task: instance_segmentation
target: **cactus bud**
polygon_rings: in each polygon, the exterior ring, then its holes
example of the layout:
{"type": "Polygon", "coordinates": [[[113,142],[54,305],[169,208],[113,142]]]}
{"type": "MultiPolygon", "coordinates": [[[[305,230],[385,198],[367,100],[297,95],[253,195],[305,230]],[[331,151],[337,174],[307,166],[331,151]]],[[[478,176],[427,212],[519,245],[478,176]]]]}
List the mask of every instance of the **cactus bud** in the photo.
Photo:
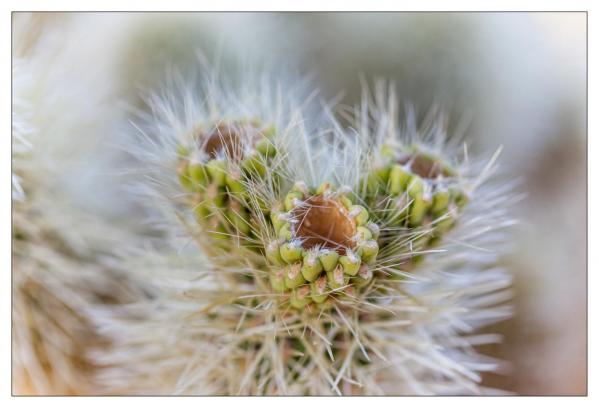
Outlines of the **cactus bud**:
{"type": "Polygon", "coordinates": [[[282,270],[278,269],[274,271],[271,271],[269,278],[271,286],[273,290],[280,293],[285,291],[286,289],[284,276],[284,272],[282,270]]]}
{"type": "Polygon", "coordinates": [[[351,276],[355,276],[357,273],[361,264],[361,260],[358,255],[351,251],[347,251],[347,254],[339,258],[339,263],[343,268],[344,273],[351,276]]]}
{"type": "Polygon", "coordinates": [[[373,275],[372,271],[368,265],[363,264],[360,268],[357,275],[353,279],[357,287],[362,287],[369,283],[373,276],[373,275]]]}
{"type": "Polygon", "coordinates": [[[275,230],[276,231],[280,231],[281,227],[286,224],[287,219],[286,218],[283,213],[280,212],[273,209],[270,213],[270,218],[275,230]]]}
{"type": "Polygon", "coordinates": [[[241,181],[241,174],[237,171],[231,171],[226,174],[225,178],[225,182],[230,192],[240,196],[246,193],[246,189],[241,181]]]}
{"type": "Polygon", "coordinates": [[[299,200],[303,199],[303,194],[297,191],[290,191],[286,196],[284,202],[285,210],[287,211],[291,211],[297,204],[297,200],[299,200]]]}
{"type": "Polygon", "coordinates": [[[211,179],[213,183],[219,186],[225,186],[225,180],[227,172],[227,165],[225,161],[217,159],[212,159],[206,164],[206,168],[211,179]]]}
{"type": "Polygon", "coordinates": [[[283,240],[286,241],[291,240],[292,236],[289,223],[284,223],[278,232],[278,237],[283,240]]]}
{"type": "Polygon", "coordinates": [[[432,205],[430,211],[434,214],[440,214],[446,211],[449,203],[450,197],[449,191],[445,190],[437,190],[433,195],[432,201],[432,205]]]}
{"type": "Polygon", "coordinates": [[[326,273],[329,286],[333,289],[337,289],[344,286],[348,284],[349,280],[349,276],[344,275],[342,265],[338,265],[334,270],[326,273]]]}
{"type": "Polygon", "coordinates": [[[283,260],[280,255],[280,250],[278,241],[272,241],[266,246],[266,250],[265,251],[267,259],[272,263],[279,266],[284,265],[285,262],[283,260]]]}
{"type": "Polygon", "coordinates": [[[184,160],[179,163],[177,170],[180,184],[188,191],[193,191],[193,183],[190,175],[188,171],[189,167],[189,164],[187,160],[184,160]]]}
{"type": "Polygon", "coordinates": [[[310,296],[309,298],[310,290],[310,286],[302,286],[292,292],[290,299],[291,306],[297,309],[302,309],[307,306],[310,301],[310,296]]]}
{"type": "Polygon", "coordinates": [[[403,166],[397,164],[393,165],[389,174],[389,192],[393,195],[398,195],[405,191],[406,191],[412,177],[410,173],[403,168],[403,166]]]}
{"type": "Polygon", "coordinates": [[[309,282],[314,281],[322,271],[323,267],[319,259],[318,259],[316,251],[308,251],[306,255],[304,256],[303,261],[301,272],[305,279],[309,282]]]}
{"type": "Polygon", "coordinates": [[[366,226],[370,231],[373,239],[377,241],[380,235],[380,228],[377,223],[369,222],[366,226]]]}
{"type": "Polygon", "coordinates": [[[241,168],[246,172],[250,174],[256,174],[262,177],[266,174],[266,169],[264,159],[257,154],[255,154],[245,158],[241,162],[241,168]]]}
{"type": "Polygon", "coordinates": [[[284,273],[285,285],[288,289],[293,289],[305,283],[307,283],[301,273],[301,263],[295,263],[290,265],[286,268],[284,273]]]}
{"type": "Polygon", "coordinates": [[[368,220],[369,214],[368,216],[368,212],[363,206],[357,205],[355,205],[350,208],[350,210],[349,214],[351,218],[355,219],[355,221],[358,226],[362,226],[366,224],[368,220]]]}
{"type": "Polygon", "coordinates": [[[229,222],[233,227],[238,234],[247,235],[250,231],[249,216],[244,208],[242,208],[237,202],[237,205],[227,208],[225,213],[226,217],[229,222]]]}
{"type": "Polygon", "coordinates": [[[336,251],[328,249],[322,249],[320,252],[319,259],[322,264],[324,270],[328,272],[333,270],[337,266],[339,255],[336,251]]]}
{"type": "Polygon", "coordinates": [[[361,256],[362,260],[368,264],[374,263],[378,254],[379,247],[376,241],[372,240],[368,240],[360,246],[361,252],[361,256]]]}
{"type": "Polygon", "coordinates": [[[207,170],[203,164],[199,163],[194,163],[189,165],[188,169],[188,173],[194,185],[194,187],[199,186],[205,186],[208,182],[208,175],[207,170]]]}
{"type": "Polygon", "coordinates": [[[218,185],[214,184],[210,184],[206,189],[205,194],[205,200],[206,204],[214,208],[224,208],[227,197],[226,192],[224,188],[218,185]]]}
{"type": "Polygon", "coordinates": [[[286,242],[280,247],[280,254],[282,259],[286,262],[290,264],[296,262],[300,260],[302,256],[302,248],[298,241],[292,241],[286,242]]]}
{"type": "Polygon", "coordinates": [[[262,137],[260,141],[256,143],[255,148],[258,152],[266,157],[274,157],[276,154],[276,149],[272,141],[267,137],[262,137]]]}
{"type": "Polygon", "coordinates": [[[357,228],[357,239],[356,241],[360,242],[364,241],[369,240],[372,238],[372,233],[369,229],[365,227],[360,226],[358,227],[357,228]]]}
{"type": "Polygon", "coordinates": [[[318,279],[311,283],[310,287],[311,291],[311,296],[312,300],[316,303],[321,303],[325,301],[328,296],[326,292],[327,281],[327,277],[323,275],[318,278],[318,279]]]}

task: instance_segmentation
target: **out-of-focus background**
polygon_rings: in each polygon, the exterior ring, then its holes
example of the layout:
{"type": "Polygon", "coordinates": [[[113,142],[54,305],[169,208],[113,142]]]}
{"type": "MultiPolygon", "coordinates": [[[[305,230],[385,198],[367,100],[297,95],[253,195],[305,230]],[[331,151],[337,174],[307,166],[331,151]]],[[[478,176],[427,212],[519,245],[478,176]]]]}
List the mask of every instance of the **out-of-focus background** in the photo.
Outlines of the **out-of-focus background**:
{"type": "MultiPolygon", "coordinates": [[[[506,341],[486,351],[511,363],[511,370],[503,375],[488,375],[484,383],[520,394],[585,394],[587,389],[586,175],[586,13],[168,13],[84,13],[15,15],[13,23],[30,18],[39,29],[18,34],[33,42],[47,30],[65,44],[71,86],[96,94],[98,88],[110,88],[114,110],[105,114],[109,131],[102,135],[103,140],[72,179],[73,198],[80,205],[118,224],[123,220],[136,224],[135,202],[119,189],[123,175],[110,170],[116,160],[127,160],[116,148],[127,130],[127,118],[119,106],[139,104],[139,90],[156,87],[171,66],[183,70],[194,69],[198,50],[210,59],[218,55],[224,67],[240,60],[259,61],[313,75],[313,83],[325,98],[341,97],[341,102],[351,105],[359,101],[360,77],[392,79],[397,84],[401,97],[423,112],[434,102],[447,109],[456,120],[470,120],[468,139],[474,152],[489,152],[503,145],[502,161],[505,174],[524,180],[520,189],[528,194],[512,211],[523,222],[514,231],[513,252],[502,259],[514,276],[516,316],[494,328],[503,334],[506,341]],[[92,69],[102,77],[89,77],[92,69]]],[[[18,51],[26,55],[27,46],[18,51]]]]}

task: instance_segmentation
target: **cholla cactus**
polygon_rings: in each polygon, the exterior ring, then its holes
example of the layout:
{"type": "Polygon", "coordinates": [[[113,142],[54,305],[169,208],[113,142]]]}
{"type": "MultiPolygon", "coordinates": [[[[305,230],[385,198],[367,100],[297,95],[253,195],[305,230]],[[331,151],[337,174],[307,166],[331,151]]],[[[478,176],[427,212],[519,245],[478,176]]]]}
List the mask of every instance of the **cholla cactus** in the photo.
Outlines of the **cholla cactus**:
{"type": "MultiPolygon", "coordinates": [[[[497,336],[479,333],[478,328],[509,316],[510,278],[494,264],[493,246],[504,239],[501,231],[512,223],[506,215],[511,200],[510,187],[494,182],[495,156],[487,163],[457,157],[442,128],[425,124],[418,128],[412,115],[401,130],[393,96],[379,89],[375,104],[366,102],[354,118],[353,131],[343,129],[325,107],[323,119],[305,111],[290,91],[289,105],[245,77],[242,89],[230,88],[212,78],[199,88],[184,82],[151,99],[154,116],[141,127],[149,144],[137,156],[152,166],[146,169],[161,200],[149,202],[163,206],[168,229],[177,229],[177,219],[183,222],[187,236],[201,244],[195,248],[173,239],[171,246],[128,259],[126,268],[151,284],[153,299],[96,314],[101,332],[114,341],[115,349],[93,355],[97,362],[108,368],[99,377],[110,393],[252,394],[434,394],[482,392],[480,372],[499,369],[500,363],[477,354],[475,346],[497,341],[497,336]],[[259,160],[265,171],[236,178],[251,229],[232,235],[224,251],[205,239],[209,232],[195,216],[194,205],[178,200],[206,181],[186,171],[193,185],[180,182],[180,147],[193,129],[202,124],[211,128],[222,123],[247,123],[257,116],[259,124],[272,124],[274,131],[268,140],[274,145],[275,158],[259,160]],[[441,227],[449,217],[453,228],[441,227]],[[427,254],[417,265],[413,257],[427,254]],[[389,175],[380,178],[381,165],[389,175]],[[252,243],[234,239],[240,235],[252,243]],[[402,199],[405,209],[396,205],[402,199]]],[[[230,153],[227,143],[220,144],[224,162],[219,168],[229,177],[237,156],[230,153]]],[[[235,190],[224,187],[227,200],[235,200],[235,190]]]]}
{"type": "Polygon", "coordinates": [[[106,347],[106,340],[98,336],[88,312],[91,304],[109,302],[117,303],[128,297],[126,280],[105,262],[116,241],[130,241],[128,235],[76,206],[74,196],[67,187],[77,160],[87,154],[97,141],[92,137],[94,129],[101,130],[100,123],[106,116],[103,93],[81,92],[66,75],[62,52],[70,43],[62,41],[60,36],[51,35],[34,38],[35,29],[45,32],[42,24],[21,15],[15,18],[12,121],[13,156],[12,221],[12,362],[13,394],[89,394],[97,392],[92,373],[96,366],[86,357],[86,347],[106,347]]]}

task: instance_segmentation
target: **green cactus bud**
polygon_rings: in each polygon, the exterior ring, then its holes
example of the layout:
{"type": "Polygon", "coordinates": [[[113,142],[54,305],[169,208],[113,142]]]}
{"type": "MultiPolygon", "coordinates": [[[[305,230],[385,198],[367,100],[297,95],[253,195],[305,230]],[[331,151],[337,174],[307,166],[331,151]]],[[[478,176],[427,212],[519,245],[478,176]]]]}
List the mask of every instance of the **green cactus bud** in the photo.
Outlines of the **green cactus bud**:
{"type": "Polygon", "coordinates": [[[410,214],[409,223],[411,227],[415,227],[421,225],[425,215],[430,205],[430,203],[420,197],[415,197],[410,208],[410,214]]]}
{"type": "Polygon", "coordinates": [[[274,210],[270,212],[270,218],[275,230],[276,231],[280,231],[281,227],[287,223],[286,217],[281,212],[274,210]]]}
{"type": "Polygon", "coordinates": [[[349,280],[349,275],[344,275],[343,268],[339,264],[334,270],[326,273],[327,279],[329,286],[333,289],[337,289],[344,286],[348,284],[349,280]]]}
{"type": "Polygon", "coordinates": [[[250,231],[249,215],[247,214],[246,210],[239,205],[228,207],[226,211],[226,216],[228,221],[237,232],[243,235],[247,235],[250,231]]]}
{"type": "Polygon", "coordinates": [[[412,176],[409,172],[404,169],[400,164],[393,165],[389,174],[389,182],[388,180],[389,190],[390,194],[395,195],[399,195],[406,190],[411,180],[412,176]]]}
{"type": "Polygon", "coordinates": [[[424,184],[422,178],[421,178],[416,175],[412,176],[411,180],[407,187],[406,191],[407,191],[409,196],[412,198],[418,197],[422,195],[424,190],[424,184]]]}
{"type": "Polygon", "coordinates": [[[220,186],[225,186],[225,181],[227,170],[227,165],[225,161],[217,159],[213,159],[208,161],[206,165],[206,169],[209,175],[212,182],[220,186]]]}
{"type": "Polygon", "coordinates": [[[310,287],[312,300],[316,303],[322,303],[326,300],[328,296],[326,292],[327,281],[327,277],[323,275],[311,283],[310,287]]]}
{"type": "Polygon", "coordinates": [[[266,157],[274,157],[276,154],[276,149],[272,141],[267,137],[263,137],[257,144],[256,142],[255,148],[259,153],[266,157]]]}
{"type": "Polygon", "coordinates": [[[241,181],[241,174],[237,171],[231,171],[226,174],[225,178],[225,182],[230,192],[234,194],[239,196],[244,195],[247,191],[245,187],[241,181]]]}
{"type": "Polygon", "coordinates": [[[255,154],[245,158],[241,162],[241,166],[243,170],[250,174],[256,174],[262,177],[266,174],[266,168],[264,163],[264,159],[258,154],[255,154]]]}
{"type": "Polygon", "coordinates": [[[204,198],[207,205],[217,208],[224,208],[227,197],[226,190],[222,187],[216,184],[210,184],[206,189],[204,198]]]}
{"type": "Polygon", "coordinates": [[[266,246],[265,253],[267,258],[272,264],[280,266],[286,264],[283,260],[280,255],[280,249],[278,241],[272,241],[266,246]]]}
{"type": "Polygon", "coordinates": [[[313,282],[323,270],[323,267],[315,251],[309,251],[304,257],[301,272],[305,279],[309,282],[313,282]]]}
{"type": "Polygon", "coordinates": [[[441,214],[445,212],[449,203],[450,199],[450,195],[449,191],[445,190],[438,190],[433,194],[432,205],[430,211],[434,214],[441,214]]]}
{"type": "Polygon", "coordinates": [[[357,275],[353,278],[352,278],[358,288],[362,287],[368,284],[371,280],[373,276],[372,270],[366,264],[362,264],[359,270],[357,275]]]}
{"type": "Polygon", "coordinates": [[[188,169],[188,173],[195,187],[196,186],[205,186],[208,182],[208,175],[207,170],[204,165],[198,163],[194,163],[189,165],[188,169]]]}
{"type": "Polygon", "coordinates": [[[288,241],[292,239],[292,234],[290,228],[290,224],[288,223],[284,223],[278,232],[278,237],[284,241],[288,241]]]}
{"type": "Polygon", "coordinates": [[[369,195],[375,195],[384,190],[384,185],[377,175],[373,172],[368,174],[367,174],[366,178],[364,182],[366,189],[366,193],[369,195]]]}
{"type": "Polygon", "coordinates": [[[281,245],[280,250],[280,254],[282,259],[286,262],[290,264],[299,261],[302,257],[303,250],[300,243],[296,241],[289,241],[291,242],[286,242],[281,245]]]}
{"type": "Polygon", "coordinates": [[[391,168],[388,166],[383,166],[375,169],[374,168],[374,173],[378,178],[383,185],[384,187],[388,184],[391,168]]]}
{"type": "Polygon", "coordinates": [[[281,293],[286,291],[285,281],[284,277],[284,273],[283,270],[277,269],[278,270],[271,271],[269,278],[272,289],[276,292],[277,292],[281,293]]]}
{"type": "Polygon", "coordinates": [[[409,222],[410,226],[414,227],[420,225],[430,206],[431,201],[428,197],[428,193],[425,192],[425,187],[422,179],[418,176],[414,176],[407,190],[412,202],[410,206],[409,222]]]}
{"type": "Polygon", "coordinates": [[[374,168],[366,177],[366,188],[367,194],[371,195],[375,195],[379,193],[384,192],[389,180],[390,167],[385,165],[374,168]]]}
{"type": "Polygon", "coordinates": [[[336,251],[328,249],[322,249],[319,254],[319,259],[322,265],[324,270],[328,272],[332,271],[337,266],[339,255],[336,251]]]}
{"type": "Polygon", "coordinates": [[[296,201],[298,200],[302,200],[304,196],[303,195],[303,194],[297,191],[290,191],[286,196],[284,202],[285,210],[287,211],[291,211],[295,206],[296,208],[296,201]]]}
{"type": "Polygon", "coordinates": [[[370,231],[373,239],[377,241],[380,235],[380,228],[377,223],[369,222],[366,226],[370,231]]]}
{"type": "Polygon", "coordinates": [[[290,300],[291,306],[297,309],[302,309],[307,306],[310,302],[310,286],[302,286],[291,293],[290,300]]]}
{"type": "Polygon", "coordinates": [[[189,191],[193,191],[193,182],[189,173],[189,165],[187,159],[179,163],[177,171],[179,176],[179,182],[185,189],[189,191]]]}
{"type": "Polygon", "coordinates": [[[359,226],[357,229],[358,242],[362,241],[366,241],[372,239],[372,233],[369,229],[365,227],[359,226]]]}
{"type": "Polygon", "coordinates": [[[354,205],[349,209],[350,213],[349,214],[351,218],[353,218],[358,226],[362,226],[366,224],[368,220],[369,216],[368,211],[362,206],[358,205],[354,205]]]}
{"type": "Polygon", "coordinates": [[[343,268],[343,272],[348,275],[352,276],[356,275],[359,269],[361,263],[361,259],[357,254],[353,252],[348,250],[346,255],[341,256],[339,259],[339,263],[343,268]]]}
{"type": "Polygon", "coordinates": [[[339,198],[340,201],[345,208],[346,209],[349,211],[353,205],[352,201],[344,195],[341,195],[339,198]]]}
{"type": "Polygon", "coordinates": [[[284,273],[285,285],[288,289],[293,289],[307,282],[306,281],[301,273],[301,263],[294,263],[294,264],[287,266],[284,273]]]}
{"type": "Polygon", "coordinates": [[[378,243],[374,240],[369,240],[360,245],[361,253],[361,259],[368,264],[374,263],[378,254],[379,248],[378,243]]]}

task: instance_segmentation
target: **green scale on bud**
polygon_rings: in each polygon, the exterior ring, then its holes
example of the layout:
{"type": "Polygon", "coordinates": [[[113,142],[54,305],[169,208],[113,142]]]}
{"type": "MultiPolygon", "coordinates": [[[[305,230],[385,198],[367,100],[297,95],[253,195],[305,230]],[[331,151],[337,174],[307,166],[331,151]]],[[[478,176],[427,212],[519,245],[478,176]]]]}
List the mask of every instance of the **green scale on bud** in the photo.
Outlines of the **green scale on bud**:
{"type": "Polygon", "coordinates": [[[219,231],[219,238],[214,234],[210,234],[224,244],[228,241],[220,238],[229,236],[234,243],[252,240],[252,214],[248,200],[247,182],[253,178],[263,177],[266,172],[266,164],[277,154],[273,140],[275,133],[274,127],[260,128],[260,123],[245,120],[204,128],[198,127],[191,132],[189,145],[180,145],[177,149],[178,164],[177,168],[180,185],[190,193],[189,204],[195,213],[198,223],[209,231],[219,231]]]}
{"type": "MultiPolygon", "coordinates": [[[[286,212],[271,210],[270,217],[278,239],[267,245],[266,256],[273,268],[271,284],[274,291],[278,291],[282,285],[279,276],[282,276],[292,306],[296,308],[305,308],[308,304],[330,305],[329,299],[334,300],[352,286],[350,278],[358,276],[361,267],[367,263],[371,264],[375,262],[378,251],[377,239],[380,232],[378,226],[370,220],[369,211],[364,207],[356,204],[341,190],[335,191],[329,183],[324,183],[317,188],[310,188],[303,182],[297,182],[284,198],[281,204],[286,212]]],[[[360,278],[363,286],[365,278],[360,278]]]]}

